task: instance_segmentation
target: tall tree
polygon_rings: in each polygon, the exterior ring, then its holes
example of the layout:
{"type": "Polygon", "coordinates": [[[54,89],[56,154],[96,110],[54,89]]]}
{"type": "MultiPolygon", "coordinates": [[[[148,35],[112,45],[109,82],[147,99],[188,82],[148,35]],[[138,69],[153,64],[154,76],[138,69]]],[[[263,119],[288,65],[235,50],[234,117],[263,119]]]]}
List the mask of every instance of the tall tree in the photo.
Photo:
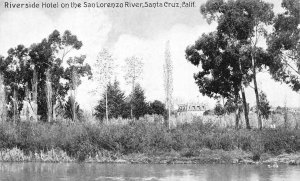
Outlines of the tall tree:
{"type": "MultiPolygon", "coordinates": [[[[229,39],[243,43],[245,48],[248,47],[250,53],[250,57],[252,65],[252,74],[254,86],[254,90],[256,98],[256,102],[257,108],[259,105],[259,96],[256,77],[257,69],[261,66],[258,61],[258,51],[262,51],[257,45],[259,41],[260,37],[265,36],[266,38],[267,32],[265,27],[271,24],[274,16],[273,9],[272,11],[273,5],[267,3],[260,0],[234,0],[226,2],[222,0],[208,0],[207,3],[201,6],[201,10],[202,14],[210,20],[216,20],[218,23],[218,32],[220,36],[228,36],[229,39]]],[[[262,124],[261,115],[258,110],[257,116],[258,120],[258,126],[261,130],[262,124]]]]}
{"type": "Polygon", "coordinates": [[[67,61],[67,65],[69,66],[65,69],[64,74],[64,79],[68,80],[68,81],[67,85],[69,90],[71,91],[71,95],[69,95],[73,98],[69,100],[71,100],[73,113],[72,112],[73,117],[72,120],[74,121],[78,120],[76,118],[76,109],[77,111],[76,99],[77,87],[81,84],[81,80],[80,78],[84,76],[87,76],[91,78],[92,73],[91,72],[91,67],[87,64],[86,63],[84,64],[86,58],[85,54],[80,56],[70,57],[67,61]]]}
{"type": "MultiPolygon", "coordinates": [[[[61,37],[59,32],[56,30],[50,34],[48,38],[43,39],[39,44],[33,44],[30,48],[26,48],[22,45],[20,45],[15,48],[11,48],[8,52],[8,56],[1,63],[0,67],[5,78],[4,83],[8,88],[7,94],[10,99],[16,94],[17,102],[20,104],[19,109],[23,109],[21,104],[25,96],[25,85],[27,85],[30,91],[37,92],[37,99],[38,109],[37,111],[43,120],[47,120],[48,110],[46,101],[47,99],[46,92],[46,83],[50,82],[52,90],[52,106],[58,97],[65,97],[71,86],[70,85],[71,79],[70,68],[65,69],[62,65],[62,62],[67,55],[72,50],[77,50],[81,48],[82,42],[78,40],[76,36],[71,34],[67,29],[61,37]],[[32,80],[37,80],[37,86],[32,85],[34,81],[32,80]],[[49,73],[48,81],[46,81],[46,73],[49,73]],[[63,79],[67,80],[66,83],[61,82],[63,79]],[[35,86],[38,90],[33,90],[35,86]],[[61,56],[59,52],[63,52],[61,56]]],[[[84,58],[77,62],[81,67],[78,75],[91,77],[91,73],[89,65],[83,65],[84,58]]]]}
{"type": "Polygon", "coordinates": [[[170,122],[171,110],[173,105],[172,101],[173,85],[173,77],[172,73],[173,71],[173,67],[171,58],[170,47],[170,43],[168,40],[166,43],[165,52],[165,56],[164,71],[164,81],[165,97],[165,101],[166,107],[168,110],[168,116],[169,128],[170,126],[170,122]]]}
{"type": "MultiPolygon", "coordinates": [[[[136,83],[137,85],[137,80],[140,79],[143,71],[143,63],[140,58],[139,58],[135,56],[131,56],[133,57],[126,58],[125,61],[126,65],[125,68],[126,70],[125,79],[127,83],[128,84],[132,86],[132,94],[131,94],[132,96],[135,89],[136,83]]],[[[131,118],[133,118],[133,105],[131,105],[131,118]]]]}
{"type": "Polygon", "coordinates": [[[281,5],[286,10],[282,13],[278,14],[274,20],[274,24],[273,26],[274,30],[272,34],[268,38],[268,50],[272,55],[273,59],[273,63],[270,67],[270,72],[274,79],[278,81],[282,81],[286,83],[291,86],[294,91],[300,91],[300,79],[299,81],[300,73],[300,2],[297,0],[283,0],[281,5]]]}
{"type": "Polygon", "coordinates": [[[109,114],[108,107],[108,97],[107,93],[109,92],[107,89],[109,84],[111,80],[113,75],[114,63],[114,59],[113,59],[111,54],[109,53],[107,49],[102,49],[99,53],[96,61],[94,66],[95,68],[93,69],[94,81],[96,84],[96,89],[93,91],[96,93],[100,93],[97,91],[102,90],[104,90],[105,96],[106,123],[108,123],[109,114]]]}
{"type": "MultiPolygon", "coordinates": [[[[51,82],[52,91],[52,95],[50,100],[52,100],[52,106],[56,101],[56,97],[59,95],[65,97],[71,85],[69,84],[64,85],[60,83],[61,78],[67,79],[65,75],[63,66],[62,68],[62,63],[67,54],[73,49],[80,49],[82,45],[82,42],[78,40],[76,36],[71,34],[67,29],[61,37],[60,33],[56,30],[51,33],[47,39],[43,39],[41,43],[34,44],[29,48],[31,49],[29,55],[34,68],[37,73],[38,83],[38,96],[38,114],[41,115],[42,119],[45,119],[46,115],[51,116],[47,114],[53,114],[51,113],[47,113],[47,107],[41,105],[46,105],[46,93],[45,89],[46,85],[46,72],[48,72],[50,76],[48,82],[51,82]],[[65,52],[60,57],[59,52],[65,52]]],[[[71,76],[70,75],[69,81],[71,76]]]]}
{"type": "Polygon", "coordinates": [[[10,48],[8,51],[8,56],[2,59],[0,67],[1,67],[1,72],[3,76],[3,82],[5,87],[7,87],[6,92],[7,97],[10,104],[10,108],[12,108],[8,110],[8,115],[13,118],[14,122],[17,120],[18,114],[22,107],[22,102],[25,96],[25,86],[26,82],[30,81],[30,76],[32,72],[29,59],[28,52],[29,54],[29,49],[22,45],[19,45],[15,48],[10,48]]]}
{"type": "MultiPolygon", "coordinates": [[[[186,48],[186,57],[189,62],[196,66],[201,66],[200,70],[194,77],[201,93],[210,97],[218,99],[218,98],[223,97],[229,100],[234,100],[235,104],[236,116],[236,128],[238,128],[239,120],[239,111],[238,106],[240,97],[239,93],[243,85],[243,84],[247,84],[249,77],[250,77],[248,73],[251,67],[251,63],[247,57],[247,52],[239,51],[242,45],[229,42],[226,38],[219,36],[217,32],[207,34],[203,34],[194,44],[186,48]]],[[[247,123],[247,128],[250,128],[250,124],[247,120],[247,114],[244,110],[247,123]]],[[[244,96],[243,99],[246,105],[246,99],[244,96]]]]}

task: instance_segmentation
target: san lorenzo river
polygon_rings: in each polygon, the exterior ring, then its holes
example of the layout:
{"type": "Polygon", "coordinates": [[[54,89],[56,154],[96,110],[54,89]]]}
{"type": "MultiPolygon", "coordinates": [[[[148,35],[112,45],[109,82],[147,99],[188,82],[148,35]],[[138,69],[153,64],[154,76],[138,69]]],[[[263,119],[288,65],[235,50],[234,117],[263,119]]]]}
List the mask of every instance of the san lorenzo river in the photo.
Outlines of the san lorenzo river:
{"type": "Polygon", "coordinates": [[[111,181],[125,181],[136,180],[153,181],[157,180],[162,181],[199,181],[203,180],[214,181],[223,181],[231,180],[235,181],[239,180],[244,181],[300,181],[300,166],[295,166],[279,165],[279,168],[268,168],[267,165],[220,165],[216,164],[200,165],[177,165],[139,164],[94,164],[86,163],[82,164],[72,163],[8,163],[2,162],[0,165],[0,180],[7,181],[60,181],[95,180],[102,181],[106,180],[111,181]]]}

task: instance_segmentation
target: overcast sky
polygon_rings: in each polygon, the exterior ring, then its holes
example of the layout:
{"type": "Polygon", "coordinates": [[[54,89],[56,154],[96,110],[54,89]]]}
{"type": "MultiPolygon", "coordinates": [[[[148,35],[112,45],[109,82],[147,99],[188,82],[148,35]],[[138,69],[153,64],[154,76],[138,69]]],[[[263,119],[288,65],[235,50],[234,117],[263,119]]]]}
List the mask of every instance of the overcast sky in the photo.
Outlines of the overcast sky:
{"type": "MultiPolygon", "coordinates": [[[[75,9],[4,9],[4,0],[0,0],[0,55],[6,56],[9,48],[22,44],[26,46],[39,42],[50,34],[55,29],[59,30],[61,33],[67,29],[77,36],[83,43],[82,49],[71,55],[78,55],[83,54],[87,55],[87,62],[92,65],[96,58],[98,52],[103,48],[108,48],[112,54],[118,67],[116,76],[121,83],[121,87],[128,94],[130,90],[130,86],[126,85],[123,76],[124,58],[134,55],[141,57],[144,63],[144,71],[142,79],[140,82],[145,91],[146,96],[148,101],[156,99],[164,101],[163,76],[163,69],[165,45],[166,41],[170,39],[171,53],[174,68],[173,72],[174,86],[174,97],[184,103],[189,101],[198,102],[205,102],[213,105],[214,101],[202,96],[194,82],[193,75],[198,69],[186,61],[184,52],[186,47],[194,42],[203,33],[215,30],[216,24],[208,25],[199,12],[199,7],[205,0],[196,1],[196,8],[153,8],[147,9],[143,8],[111,9],[96,8],[92,9],[85,8],[75,9]]],[[[273,81],[267,73],[260,73],[258,77],[258,85],[267,95],[270,102],[273,106],[283,105],[286,100],[288,106],[297,107],[300,105],[300,99],[299,94],[292,91],[288,86],[273,81]]],[[[96,97],[88,93],[91,88],[92,82],[84,80],[78,91],[78,100],[84,108],[90,108],[95,105],[100,96],[96,97]]],[[[249,88],[246,91],[247,98],[251,105],[254,105],[255,100],[253,89],[249,88]]],[[[126,2],[118,0],[96,0],[91,2],[126,2]]],[[[274,6],[275,12],[280,11],[280,0],[274,6]]],[[[62,1],[51,1],[54,2],[71,2],[68,0],[62,1]]],[[[38,1],[26,0],[25,2],[40,2],[38,1]]],[[[73,0],[73,2],[83,2],[79,0],[73,0]]],[[[23,2],[21,0],[8,2],[23,2]]]]}

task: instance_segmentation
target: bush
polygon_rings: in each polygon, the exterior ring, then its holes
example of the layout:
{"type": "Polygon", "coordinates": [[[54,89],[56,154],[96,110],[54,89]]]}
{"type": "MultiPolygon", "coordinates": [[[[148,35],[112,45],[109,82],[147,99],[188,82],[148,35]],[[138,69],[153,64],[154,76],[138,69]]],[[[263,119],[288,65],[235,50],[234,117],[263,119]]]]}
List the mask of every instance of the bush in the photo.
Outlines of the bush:
{"type": "Polygon", "coordinates": [[[299,151],[300,146],[298,142],[296,140],[300,138],[300,134],[299,131],[293,131],[281,128],[275,130],[269,129],[268,129],[263,132],[262,133],[261,137],[263,138],[264,150],[265,152],[269,152],[273,154],[279,154],[285,152],[289,153],[292,152],[299,151]]]}

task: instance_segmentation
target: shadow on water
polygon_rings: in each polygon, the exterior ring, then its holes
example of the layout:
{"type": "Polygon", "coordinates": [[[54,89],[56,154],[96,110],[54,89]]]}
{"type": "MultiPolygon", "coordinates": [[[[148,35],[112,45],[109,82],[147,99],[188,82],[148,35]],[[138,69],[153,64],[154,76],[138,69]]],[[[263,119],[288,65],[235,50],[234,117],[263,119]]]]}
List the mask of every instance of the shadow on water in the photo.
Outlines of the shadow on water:
{"type": "Polygon", "coordinates": [[[97,164],[83,163],[79,164],[75,163],[10,163],[2,162],[0,165],[0,180],[13,181],[25,180],[36,181],[49,181],[64,180],[68,181],[79,180],[96,180],[100,181],[107,180],[115,181],[120,180],[145,180],[152,181],[156,180],[165,181],[169,180],[182,181],[190,181],[209,180],[207,181],[236,180],[250,181],[285,180],[298,181],[300,173],[300,167],[294,166],[280,165],[279,168],[269,168],[265,165],[220,165],[216,164],[200,165],[158,165],[152,164],[146,165],[136,164],[97,164]]]}

